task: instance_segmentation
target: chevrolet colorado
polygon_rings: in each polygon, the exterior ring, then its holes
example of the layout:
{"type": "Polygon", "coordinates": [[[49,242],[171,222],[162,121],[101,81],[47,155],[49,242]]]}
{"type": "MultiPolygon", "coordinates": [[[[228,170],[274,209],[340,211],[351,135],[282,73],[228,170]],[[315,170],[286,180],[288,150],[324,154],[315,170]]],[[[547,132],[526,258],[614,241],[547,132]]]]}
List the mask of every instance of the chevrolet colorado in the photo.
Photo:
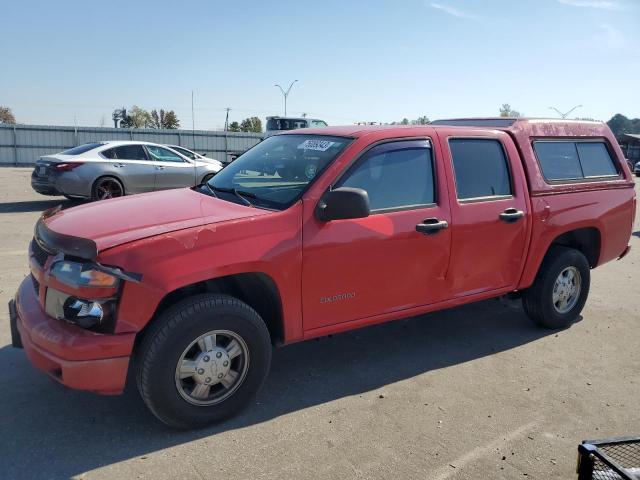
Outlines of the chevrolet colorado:
{"type": "Polygon", "coordinates": [[[121,393],[130,370],[145,403],[159,419],[172,427],[189,428],[228,418],[245,405],[259,389],[269,370],[272,347],[504,295],[521,296],[525,311],[537,325],[548,328],[567,328],[579,315],[588,297],[591,269],[628,253],[636,202],[632,177],[619,146],[606,124],[580,121],[491,118],[443,120],[426,126],[332,127],[294,131],[266,138],[208,181],[197,187],[149,193],[45,213],[37,223],[29,251],[30,274],[9,304],[13,345],[23,348],[32,364],[66,386],[106,394],[121,393]],[[279,176],[274,165],[285,160],[299,165],[296,175],[279,176]]]}

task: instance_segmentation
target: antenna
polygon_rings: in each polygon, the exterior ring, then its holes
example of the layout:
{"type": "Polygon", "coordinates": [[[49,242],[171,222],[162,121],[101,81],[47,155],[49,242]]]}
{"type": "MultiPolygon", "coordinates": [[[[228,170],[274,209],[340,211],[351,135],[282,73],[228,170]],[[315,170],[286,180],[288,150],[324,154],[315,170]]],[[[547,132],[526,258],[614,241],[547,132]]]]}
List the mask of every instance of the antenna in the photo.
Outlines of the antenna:
{"type": "MultiPolygon", "coordinates": [[[[194,93],[192,89],[191,95],[191,99],[192,121],[192,132],[193,148],[194,154],[196,149],[195,142],[195,128],[194,105],[194,93]]],[[[197,179],[197,170],[196,165],[197,157],[193,159],[194,184],[195,187],[198,184],[197,179]]]]}
{"type": "Polygon", "coordinates": [[[558,113],[562,119],[566,119],[567,116],[575,110],[584,106],[580,104],[575,106],[568,111],[564,113],[562,112],[558,109],[554,107],[549,107],[549,109],[551,109],[558,113]]]}

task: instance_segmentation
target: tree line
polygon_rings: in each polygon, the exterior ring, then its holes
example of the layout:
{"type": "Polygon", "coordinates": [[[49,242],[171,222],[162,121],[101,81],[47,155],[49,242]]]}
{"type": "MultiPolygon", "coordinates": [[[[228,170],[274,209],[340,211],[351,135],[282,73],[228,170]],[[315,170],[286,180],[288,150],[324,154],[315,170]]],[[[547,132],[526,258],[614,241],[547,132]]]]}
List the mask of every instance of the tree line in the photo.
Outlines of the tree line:
{"type": "MultiPolygon", "coordinates": [[[[162,109],[149,112],[135,105],[128,110],[124,119],[120,121],[120,126],[124,128],[140,128],[175,129],[180,128],[180,122],[173,110],[166,111],[162,109]]],[[[234,132],[253,132],[262,133],[262,123],[260,119],[254,116],[245,119],[240,122],[234,121],[227,126],[226,130],[234,132]]]]}
{"type": "Polygon", "coordinates": [[[126,113],[125,117],[120,120],[120,127],[125,128],[140,128],[163,129],[178,129],[180,125],[179,119],[173,110],[164,111],[164,109],[148,111],[134,104],[126,113]]]}
{"type": "Polygon", "coordinates": [[[229,124],[226,129],[227,131],[236,132],[249,132],[262,133],[262,124],[261,120],[257,117],[253,116],[245,119],[240,122],[234,121],[229,124]]]}
{"type": "MultiPolygon", "coordinates": [[[[134,104],[127,112],[125,118],[121,120],[120,126],[129,128],[180,129],[180,122],[174,111],[162,109],[147,111],[134,104]]],[[[640,118],[629,118],[617,112],[610,120],[606,122],[616,137],[620,139],[625,133],[640,134],[640,118]]],[[[253,116],[245,119],[240,122],[234,121],[228,124],[227,130],[233,132],[262,132],[262,121],[257,117],[253,116]]],[[[16,124],[16,119],[10,107],[0,105],[0,124],[16,124]]],[[[426,115],[413,120],[404,117],[401,121],[391,121],[391,125],[425,125],[431,122],[426,115]]],[[[517,118],[523,116],[519,111],[512,109],[511,104],[505,103],[500,106],[499,111],[500,117],[508,117],[517,118]]]]}
{"type": "Polygon", "coordinates": [[[630,119],[623,115],[618,113],[611,118],[607,123],[607,124],[617,138],[619,139],[625,134],[640,134],[640,118],[636,118],[630,119]]]}

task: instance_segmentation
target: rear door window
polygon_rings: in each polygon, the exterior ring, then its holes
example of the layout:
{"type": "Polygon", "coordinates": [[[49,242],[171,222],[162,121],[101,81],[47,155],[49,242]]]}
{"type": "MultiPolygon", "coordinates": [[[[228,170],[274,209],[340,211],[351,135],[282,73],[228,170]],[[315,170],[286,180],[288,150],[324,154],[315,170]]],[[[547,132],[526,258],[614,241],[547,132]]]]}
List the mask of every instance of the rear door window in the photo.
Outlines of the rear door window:
{"type": "Polygon", "coordinates": [[[456,183],[457,199],[464,200],[478,198],[510,196],[512,193],[509,169],[506,155],[501,143],[497,140],[491,139],[467,138],[454,138],[449,141],[456,183]]]}
{"type": "Polygon", "coordinates": [[[115,159],[116,157],[116,155],[115,148],[110,148],[99,153],[106,158],[111,159],[115,159]]]}
{"type": "Polygon", "coordinates": [[[180,153],[188,158],[190,158],[194,160],[197,159],[196,155],[195,153],[180,147],[175,146],[171,146],[172,149],[180,153]]]}
{"type": "Polygon", "coordinates": [[[618,176],[619,173],[614,164],[611,156],[604,142],[566,141],[535,141],[533,146],[544,176],[549,181],[581,180],[587,178],[594,178],[612,176],[618,176]]]}
{"type": "Polygon", "coordinates": [[[148,160],[146,153],[142,145],[136,144],[129,145],[124,145],[113,148],[116,159],[131,160],[148,160]]]}

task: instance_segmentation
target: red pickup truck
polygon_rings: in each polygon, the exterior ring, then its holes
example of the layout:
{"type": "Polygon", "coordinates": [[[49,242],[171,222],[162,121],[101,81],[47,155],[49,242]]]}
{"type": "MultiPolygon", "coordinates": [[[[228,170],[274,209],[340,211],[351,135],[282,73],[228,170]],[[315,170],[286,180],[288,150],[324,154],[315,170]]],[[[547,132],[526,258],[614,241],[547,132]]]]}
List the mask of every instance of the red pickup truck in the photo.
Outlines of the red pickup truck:
{"type": "Polygon", "coordinates": [[[528,119],[461,119],[436,122],[428,126],[338,127],[299,130],[271,137],[246,152],[206,183],[195,187],[125,197],[44,214],[37,224],[29,252],[30,276],[24,280],[10,306],[13,344],[24,348],[32,364],[68,387],[111,395],[122,392],[130,365],[145,403],[160,420],[174,427],[192,427],[228,418],[246,404],[261,386],[269,369],[272,347],[504,295],[520,295],[526,313],[543,328],[565,328],[577,318],[588,298],[590,269],[628,253],[636,202],[631,174],[611,131],[603,123],[528,119]],[[276,173],[286,166],[287,176],[276,173]]]}

